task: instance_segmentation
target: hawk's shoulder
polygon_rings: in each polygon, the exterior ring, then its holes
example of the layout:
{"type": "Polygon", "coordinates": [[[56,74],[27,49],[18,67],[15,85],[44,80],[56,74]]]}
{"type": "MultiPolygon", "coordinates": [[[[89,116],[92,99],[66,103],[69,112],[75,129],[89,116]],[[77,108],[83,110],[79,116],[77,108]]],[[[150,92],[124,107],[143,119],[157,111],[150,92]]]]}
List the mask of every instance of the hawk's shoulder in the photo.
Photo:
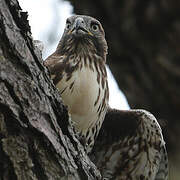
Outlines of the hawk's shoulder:
{"type": "Polygon", "coordinates": [[[44,62],[44,64],[49,70],[51,74],[51,75],[56,74],[56,73],[62,71],[60,70],[64,69],[64,62],[65,56],[56,55],[58,54],[56,52],[54,53],[47,58],[44,62]]]}

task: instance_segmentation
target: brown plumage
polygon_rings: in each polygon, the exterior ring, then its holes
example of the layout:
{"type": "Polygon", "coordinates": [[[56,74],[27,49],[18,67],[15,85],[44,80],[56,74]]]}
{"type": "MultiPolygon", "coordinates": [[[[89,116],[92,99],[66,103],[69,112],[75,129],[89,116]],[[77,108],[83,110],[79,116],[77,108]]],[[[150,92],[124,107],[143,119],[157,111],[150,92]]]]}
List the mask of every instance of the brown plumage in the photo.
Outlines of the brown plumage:
{"type": "Polygon", "coordinates": [[[153,115],[148,112],[144,110],[118,110],[109,108],[107,112],[101,129],[98,137],[95,143],[92,155],[92,159],[102,174],[105,179],[109,180],[168,180],[168,158],[165,145],[163,138],[161,129],[157,121],[153,115]]]}
{"type": "Polygon", "coordinates": [[[118,110],[114,110],[108,107],[109,92],[105,65],[106,61],[107,45],[105,38],[104,31],[99,21],[91,17],[76,15],[67,19],[66,26],[62,37],[55,52],[46,59],[45,64],[50,70],[52,80],[60,92],[65,105],[67,105],[76,129],[84,138],[86,145],[85,149],[90,153],[97,136],[98,138],[95,144],[93,153],[91,156],[97,166],[101,171],[103,178],[114,180],[168,180],[168,162],[166,150],[160,126],[154,116],[148,112],[143,110],[130,110],[124,111],[118,110]]]}
{"type": "Polygon", "coordinates": [[[73,16],[67,19],[66,26],[64,33],[61,39],[55,52],[50,56],[46,59],[45,64],[49,69],[54,83],[59,90],[62,96],[64,102],[68,107],[72,119],[75,123],[75,127],[85,140],[88,153],[90,151],[98,134],[100,128],[104,119],[108,104],[109,94],[105,64],[106,63],[107,45],[105,37],[104,31],[99,21],[91,17],[87,16],[73,16]]]}

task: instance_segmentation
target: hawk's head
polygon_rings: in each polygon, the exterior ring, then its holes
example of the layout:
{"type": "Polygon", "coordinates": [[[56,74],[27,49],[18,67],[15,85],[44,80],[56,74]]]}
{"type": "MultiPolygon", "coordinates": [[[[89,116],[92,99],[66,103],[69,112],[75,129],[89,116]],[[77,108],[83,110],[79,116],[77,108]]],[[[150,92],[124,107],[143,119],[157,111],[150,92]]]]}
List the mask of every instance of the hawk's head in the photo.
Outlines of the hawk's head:
{"type": "Polygon", "coordinates": [[[91,53],[95,53],[100,56],[104,59],[107,53],[107,44],[105,38],[105,34],[101,24],[98,20],[89,16],[76,15],[68,18],[66,22],[66,26],[64,32],[57,49],[59,53],[64,54],[68,53],[77,54],[84,53],[82,54],[91,53]]]}

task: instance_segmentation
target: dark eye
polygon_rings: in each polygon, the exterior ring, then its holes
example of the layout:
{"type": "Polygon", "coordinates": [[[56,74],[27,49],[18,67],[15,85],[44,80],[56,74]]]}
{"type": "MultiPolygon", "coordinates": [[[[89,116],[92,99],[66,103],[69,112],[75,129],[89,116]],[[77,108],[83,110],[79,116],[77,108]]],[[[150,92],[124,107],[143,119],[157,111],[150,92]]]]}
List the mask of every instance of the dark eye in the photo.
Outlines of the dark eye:
{"type": "Polygon", "coordinates": [[[66,22],[66,29],[69,29],[71,25],[71,23],[68,19],[66,22]]]}
{"type": "Polygon", "coordinates": [[[94,32],[95,31],[99,30],[99,25],[95,23],[93,23],[91,24],[91,28],[94,32]]]}

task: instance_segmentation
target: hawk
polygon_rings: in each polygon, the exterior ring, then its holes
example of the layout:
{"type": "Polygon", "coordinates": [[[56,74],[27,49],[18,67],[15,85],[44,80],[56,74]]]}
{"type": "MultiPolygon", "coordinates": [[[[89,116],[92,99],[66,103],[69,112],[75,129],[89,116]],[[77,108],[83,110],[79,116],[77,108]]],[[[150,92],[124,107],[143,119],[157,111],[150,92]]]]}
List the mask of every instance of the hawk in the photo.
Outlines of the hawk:
{"type": "Polygon", "coordinates": [[[103,121],[106,112],[108,107],[109,93],[106,70],[105,66],[106,60],[107,48],[107,44],[105,38],[104,31],[99,21],[91,17],[85,16],[73,16],[68,18],[66,22],[66,26],[62,37],[55,52],[51,55],[45,60],[45,65],[49,68],[53,82],[59,90],[65,105],[67,105],[73,122],[76,130],[80,133],[84,140],[87,147],[87,153],[92,149],[93,145],[103,121]]]}
{"type": "Polygon", "coordinates": [[[106,65],[107,45],[103,28],[99,21],[89,16],[75,15],[67,19],[64,32],[55,52],[46,59],[44,63],[49,69],[53,82],[59,90],[64,103],[68,108],[75,128],[84,139],[85,147],[91,158],[100,170],[104,179],[131,180],[155,180],[168,179],[167,155],[161,129],[156,119],[149,113],[143,110],[132,110],[124,111],[111,109],[108,104],[109,98],[109,89],[107,81],[106,65]]]}

